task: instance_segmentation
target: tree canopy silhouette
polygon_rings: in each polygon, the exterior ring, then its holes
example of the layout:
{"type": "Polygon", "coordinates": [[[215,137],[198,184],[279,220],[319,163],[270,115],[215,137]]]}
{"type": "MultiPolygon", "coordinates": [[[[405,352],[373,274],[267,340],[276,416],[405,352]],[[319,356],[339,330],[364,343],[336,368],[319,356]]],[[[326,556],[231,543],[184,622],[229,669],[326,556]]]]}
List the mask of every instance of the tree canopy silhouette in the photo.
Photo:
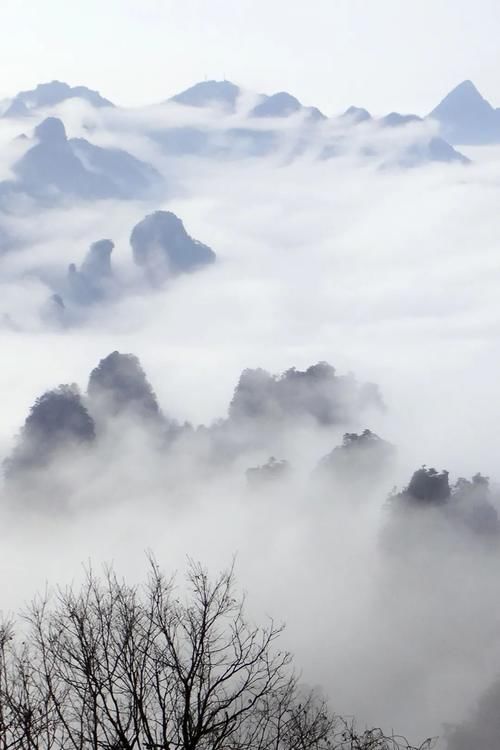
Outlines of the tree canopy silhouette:
{"type": "Polygon", "coordinates": [[[290,653],[279,649],[278,640],[283,628],[270,620],[264,628],[252,625],[245,615],[244,600],[235,595],[232,568],[212,580],[200,565],[191,563],[187,576],[187,598],[183,598],[172,579],[167,580],[152,560],[148,582],[141,588],[126,585],[109,569],[102,580],[89,571],[81,589],[59,590],[55,597],[36,600],[28,610],[22,639],[16,637],[12,622],[0,628],[0,747],[4,750],[112,750],[215,750],[225,748],[236,750],[390,750],[409,745],[403,738],[387,737],[378,729],[358,732],[353,724],[334,715],[320,697],[301,688],[293,671],[290,653]]]}
{"type": "Polygon", "coordinates": [[[95,439],[95,428],[94,423],[83,403],[78,388],[74,385],[62,385],[45,393],[36,400],[26,419],[16,446],[11,456],[5,463],[6,478],[12,478],[27,470],[42,468],[47,465],[57,452],[90,443],[95,439]]]}

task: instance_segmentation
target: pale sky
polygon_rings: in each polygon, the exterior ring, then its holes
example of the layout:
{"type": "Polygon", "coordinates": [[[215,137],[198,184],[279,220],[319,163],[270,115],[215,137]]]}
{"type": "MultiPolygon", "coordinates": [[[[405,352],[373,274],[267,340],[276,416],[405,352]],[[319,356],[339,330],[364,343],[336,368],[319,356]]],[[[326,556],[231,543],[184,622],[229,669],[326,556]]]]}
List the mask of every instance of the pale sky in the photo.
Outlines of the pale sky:
{"type": "Polygon", "coordinates": [[[132,105],[160,101],[203,78],[225,78],[264,93],[286,89],[307,104],[318,106],[331,115],[353,104],[381,113],[393,110],[426,114],[450,88],[466,78],[472,79],[484,95],[495,105],[500,105],[500,0],[278,0],[0,0],[0,98],[54,78],[95,88],[118,104],[132,105]]]}

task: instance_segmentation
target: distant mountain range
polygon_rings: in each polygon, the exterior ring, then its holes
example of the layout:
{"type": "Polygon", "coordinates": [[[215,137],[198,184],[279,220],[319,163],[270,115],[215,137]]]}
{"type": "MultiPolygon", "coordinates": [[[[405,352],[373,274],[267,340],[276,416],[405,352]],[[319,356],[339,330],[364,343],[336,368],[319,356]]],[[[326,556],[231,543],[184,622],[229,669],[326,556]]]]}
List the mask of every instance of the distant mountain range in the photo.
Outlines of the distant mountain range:
{"type": "MultiPolygon", "coordinates": [[[[197,107],[216,106],[228,112],[235,112],[239,98],[242,93],[240,87],[228,81],[215,81],[211,80],[198,83],[184,91],[172,97],[167,101],[189,106],[197,107]]],[[[302,112],[317,120],[328,119],[317,107],[305,107],[297,98],[286,92],[278,92],[272,95],[260,94],[258,102],[249,113],[250,117],[285,117],[302,112]]]]}
{"type": "MultiPolygon", "coordinates": [[[[500,143],[500,108],[494,108],[480,93],[471,81],[467,80],[456,86],[424,119],[414,114],[402,114],[393,112],[377,120],[381,125],[394,127],[430,119],[439,122],[441,137],[453,145],[472,145],[500,143]]],[[[216,105],[230,111],[235,111],[238,99],[242,92],[238,86],[227,81],[204,81],[167,100],[186,105],[199,107],[216,105]]],[[[302,112],[308,112],[317,120],[327,119],[316,107],[305,107],[296,98],[285,92],[281,92],[270,96],[262,95],[261,100],[249,114],[255,116],[285,117],[302,112]]],[[[350,119],[354,124],[375,120],[366,109],[352,106],[341,117],[350,119]]]]}
{"type": "MultiPolygon", "coordinates": [[[[196,84],[166,101],[197,108],[214,107],[227,114],[232,114],[237,111],[239,99],[243,92],[238,86],[228,81],[205,81],[196,84]]],[[[254,118],[280,119],[301,114],[305,123],[313,124],[328,121],[327,117],[317,108],[303,105],[299,100],[286,92],[280,92],[272,95],[258,95],[258,101],[248,113],[248,121],[250,125],[254,118]]],[[[413,166],[430,161],[468,163],[468,159],[443,138],[437,135],[418,145],[409,147],[397,162],[401,166],[413,166]]],[[[384,117],[376,119],[365,109],[351,106],[338,120],[355,125],[371,122],[376,123],[380,126],[394,128],[417,123],[424,123],[424,119],[413,114],[405,115],[393,112],[384,117]]],[[[160,134],[160,139],[167,150],[174,151],[180,148],[186,153],[202,153],[207,149],[206,136],[201,130],[194,128],[160,134]]],[[[231,147],[246,140],[250,142],[252,155],[271,153],[276,146],[272,131],[238,127],[225,132],[231,137],[231,147]]],[[[322,158],[332,158],[338,155],[337,143],[323,149],[322,158]]]]}
{"type": "MultiPolygon", "coordinates": [[[[414,114],[401,114],[394,112],[377,120],[380,124],[389,126],[404,125],[420,119],[432,119],[439,123],[442,137],[453,145],[491,144],[500,142],[500,108],[493,107],[481,94],[469,79],[461,83],[445,96],[441,102],[424,118],[419,118],[414,114]]],[[[83,86],[71,86],[59,80],[40,84],[31,90],[20,92],[5,103],[1,116],[7,118],[25,117],[44,109],[54,107],[70,99],[80,99],[97,108],[114,107],[113,103],[96,91],[83,86]]],[[[192,107],[216,106],[226,113],[235,113],[242,91],[240,87],[229,81],[208,80],[199,83],[171,97],[166,101],[192,107]]],[[[313,120],[322,121],[328,118],[316,107],[303,105],[298,99],[286,92],[279,92],[271,95],[256,94],[257,102],[249,113],[249,117],[270,118],[282,118],[301,113],[307,115],[313,120]]],[[[374,120],[366,109],[352,106],[342,116],[358,123],[374,120]]]]}
{"type": "MultiPolygon", "coordinates": [[[[174,156],[197,155],[212,157],[229,156],[233,158],[262,156],[277,153],[287,131],[289,158],[294,158],[308,148],[317,148],[318,159],[335,158],[345,152],[345,128],[358,128],[361,135],[359,155],[378,157],[377,144],[373,145],[373,136],[385,129],[407,129],[403,138],[394,139],[394,158],[389,152],[386,164],[408,167],[431,162],[449,162],[464,163],[469,160],[453,146],[500,143],[500,111],[485,100],[471,81],[464,81],[454,89],[425,117],[394,112],[375,119],[365,108],[352,106],[340,116],[328,118],[316,107],[303,105],[296,97],[284,91],[266,95],[245,91],[231,81],[202,81],[164,101],[187,108],[211,108],[221,114],[220,123],[212,118],[210,129],[200,122],[175,117],[161,126],[145,118],[139,134],[150,138],[165,154],[174,156]],[[419,125],[429,121],[437,122],[440,130],[434,134],[419,125]],[[296,128],[284,130],[281,121],[296,117],[296,128]]],[[[83,138],[68,138],[57,107],[68,100],[82,100],[97,111],[118,110],[113,103],[94,90],[53,80],[21,92],[3,104],[2,118],[32,122],[34,129],[33,144],[11,167],[15,179],[0,183],[0,200],[21,192],[37,199],[52,199],[59,194],[87,198],[144,198],[162,183],[161,177],[151,165],[118,148],[102,148],[83,138]]]]}

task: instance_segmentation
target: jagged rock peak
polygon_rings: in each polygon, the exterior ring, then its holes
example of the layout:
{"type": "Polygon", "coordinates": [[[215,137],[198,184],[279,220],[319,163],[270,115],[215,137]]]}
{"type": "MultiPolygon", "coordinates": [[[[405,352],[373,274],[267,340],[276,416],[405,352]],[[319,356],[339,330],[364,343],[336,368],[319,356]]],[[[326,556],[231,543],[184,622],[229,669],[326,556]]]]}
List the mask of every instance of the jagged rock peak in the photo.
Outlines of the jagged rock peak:
{"type": "Polygon", "coordinates": [[[114,248],[114,244],[112,240],[108,239],[103,239],[92,243],[81,265],[80,271],[91,278],[97,278],[108,277],[112,275],[111,259],[111,255],[114,248]]]}
{"type": "Polygon", "coordinates": [[[60,385],[58,388],[48,391],[37,399],[24,423],[19,440],[11,457],[5,462],[6,475],[8,479],[21,477],[27,471],[44,467],[61,452],[79,445],[91,443],[95,437],[95,425],[82,401],[78,388],[74,385],[60,385]]]}
{"type": "Polygon", "coordinates": [[[345,424],[358,418],[365,407],[384,407],[376,384],[359,384],[352,375],[339,376],[331,365],[325,362],[320,362],[302,371],[292,368],[279,375],[273,375],[262,369],[247,369],[242,372],[229,409],[229,415],[231,420],[265,420],[275,424],[284,420],[305,418],[323,425],[345,424]]]}
{"type": "Polygon", "coordinates": [[[181,219],[169,211],[157,211],[148,215],[134,227],[130,239],[134,260],[137,265],[143,267],[149,273],[151,280],[156,282],[161,281],[170,275],[191,271],[201,266],[215,262],[216,256],[214,251],[209,247],[191,237],[187,232],[181,219]]]}
{"type": "Polygon", "coordinates": [[[125,413],[148,418],[157,418],[161,415],[156,397],[151,386],[148,381],[138,358],[132,354],[125,354],[115,351],[99,361],[98,365],[91,373],[89,380],[87,392],[96,415],[103,411],[108,415],[115,416],[125,413]]]}

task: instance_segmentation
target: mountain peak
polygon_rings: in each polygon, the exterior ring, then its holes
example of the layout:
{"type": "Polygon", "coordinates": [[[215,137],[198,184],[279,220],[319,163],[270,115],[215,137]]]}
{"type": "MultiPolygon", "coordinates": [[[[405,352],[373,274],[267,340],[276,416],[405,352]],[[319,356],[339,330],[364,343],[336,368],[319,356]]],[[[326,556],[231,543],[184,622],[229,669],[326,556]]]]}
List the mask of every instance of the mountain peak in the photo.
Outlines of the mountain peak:
{"type": "Polygon", "coordinates": [[[486,110],[490,111],[493,109],[489,103],[481,94],[471,80],[465,80],[459,84],[447,94],[434,111],[435,112],[451,106],[459,106],[457,107],[468,106],[480,107],[486,110]]]}
{"type": "Polygon", "coordinates": [[[155,394],[146,376],[139,360],[135,355],[122,353],[114,351],[99,362],[97,366],[91,373],[89,380],[87,392],[94,411],[100,416],[116,416],[127,412],[148,418],[160,419],[160,411],[155,394]]]}
{"type": "Polygon", "coordinates": [[[55,80],[38,84],[34,89],[19,92],[12,100],[8,108],[2,116],[7,117],[16,117],[28,115],[39,108],[53,107],[69,99],[83,99],[95,107],[113,107],[112,103],[97,92],[84,86],[77,86],[73,87],[62,81],[55,80]]]}
{"type": "Polygon", "coordinates": [[[254,117],[274,117],[285,118],[300,112],[305,113],[312,121],[318,121],[326,119],[321,111],[315,107],[306,107],[295,97],[285,91],[281,91],[271,95],[262,95],[258,104],[251,110],[250,115],[254,117]]]}
{"type": "Polygon", "coordinates": [[[205,265],[212,263],[216,260],[216,256],[211,248],[192,238],[187,232],[181,219],[169,211],[158,210],[148,215],[133,228],[130,238],[134,261],[137,265],[145,269],[146,275],[152,283],[157,284],[171,275],[189,272],[205,265]]]}
{"type": "Polygon", "coordinates": [[[500,116],[491,105],[481,94],[471,80],[465,80],[450,91],[428,116],[440,123],[443,136],[452,143],[459,144],[476,144],[496,142],[500,142],[500,116]]]}
{"type": "Polygon", "coordinates": [[[483,98],[474,83],[470,79],[466,79],[457,85],[449,94],[449,96],[453,94],[472,94],[479,97],[483,98]]]}
{"type": "Polygon", "coordinates": [[[372,119],[372,118],[368,110],[352,105],[340,117],[347,118],[356,123],[366,122],[372,119]]]}
{"type": "Polygon", "coordinates": [[[297,98],[286,92],[282,91],[266,97],[258,104],[253,108],[251,115],[258,117],[285,117],[301,110],[302,106],[297,98]]]}
{"type": "Polygon", "coordinates": [[[70,93],[71,89],[67,83],[55,79],[49,82],[39,83],[32,92],[21,92],[21,95],[24,94],[32,93],[43,98],[55,98],[59,99],[65,97],[70,93]]]}
{"type": "Polygon", "coordinates": [[[197,107],[203,107],[213,105],[223,106],[227,108],[234,109],[240,92],[240,88],[231,82],[226,80],[219,81],[214,80],[200,82],[170,98],[169,101],[185,105],[197,107]]]}
{"type": "Polygon", "coordinates": [[[397,112],[392,112],[380,119],[380,123],[384,126],[393,127],[398,127],[417,122],[421,122],[421,118],[416,115],[412,114],[401,114],[397,112]]]}
{"type": "Polygon", "coordinates": [[[53,117],[49,117],[44,120],[35,128],[34,135],[41,142],[47,143],[66,142],[67,138],[65,127],[63,123],[59,118],[53,117]]]}

